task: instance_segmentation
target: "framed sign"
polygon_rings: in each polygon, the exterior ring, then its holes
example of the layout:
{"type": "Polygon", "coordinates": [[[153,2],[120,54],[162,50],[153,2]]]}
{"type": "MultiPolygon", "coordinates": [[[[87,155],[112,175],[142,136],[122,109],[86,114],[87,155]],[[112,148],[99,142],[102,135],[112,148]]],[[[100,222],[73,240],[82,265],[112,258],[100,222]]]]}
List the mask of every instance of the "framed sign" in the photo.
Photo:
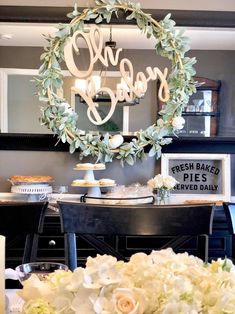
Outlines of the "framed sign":
{"type": "Polygon", "coordinates": [[[231,193],[230,157],[230,154],[162,154],[161,164],[162,174],[165,175],[171,175],[179,182],[172,193],[176,196],[180,196],[186,200],[195,200],[230,201],[231,193]]]}

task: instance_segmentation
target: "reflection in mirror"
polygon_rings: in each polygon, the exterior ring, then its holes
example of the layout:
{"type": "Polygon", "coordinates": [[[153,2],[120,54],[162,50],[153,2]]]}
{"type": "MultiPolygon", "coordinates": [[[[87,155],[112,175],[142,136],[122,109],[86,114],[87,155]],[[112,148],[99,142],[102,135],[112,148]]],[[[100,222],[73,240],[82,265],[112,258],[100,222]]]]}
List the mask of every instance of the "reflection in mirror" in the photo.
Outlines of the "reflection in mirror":
{"type": "MultiPolygon", "coordinates": [[[[76,112],[79,112],[78,123],[80,128],[86,132],[91,131],[107,132],[111,133],[116,132],[123,133],[123,106],[117,106],[114,113],[110,119],[106,122],[104,124],[98,125],[93,124],[88,118],[87,115],[87,104],[83,101],[82,101],[80,97],[76,96],[76,108],[76,112]]],[[[108,114],[110,106],[110,101],[106,101],[106,102],[99,103],[99,106],[97,110],[102,120],[103,119],[108,115],[108,114]]]]}
{"type": "Polygon", "coordinates": [[[5,108],[5,114],[1,116],[1,132],[3,133],[7,132],[12,133],[51,133],[39,124],[40,110],[40,103],[38,98],[35,93],[37,93],[35,84],[34,79],[37,73],[36,70],[8,69],[4,69],[4,73],[7,77],[7,83],[4,87],[5,89],[4,98],[2,104],[5,108]]]}
{"type": "Polygon", "coordinates": [[[183,129],[178,133],[182,136],[193,136],[206,137],[215,136],[218,134],[218,130],[220,111],[219,95],[221,86],[221,81],[210,80],[206,78],[198,77],[194,77],[195,81],[197,81],[197,92],[193,94],[190,98],[187,106],[183,115],[185,119],[185,125],[183,129]]]}
{"type": "MultiPolygon", "coordinates": [[[[233,104],[235,97],[235,82],[234,78],[235,68],[235,29],[209,29],[192,27],[186,30],[186,35],[190,36],[191,41],[190,45],[193,50],[189,52],[189,56],[196,56],[198,61],[196,65],[197,75],[209,78],[215,80],[221,80],[221,89],[219,101],[221,105],[220,121],[216,134],[220,136],[234,136],[235,132],[235,110],[233,104]]],[[[0,120],[0,126],[1,132],[21,133],[50,133],[48,129],[40,125],[38,121],[40,114],[40,104],[35,94],[35,86],[31,79],[35,76],[40,61],[38,56],[37,61],[31,69],[35,68],[28,73],[28,82],[22,79],[19,81],[25,84],[22,88],[16,81],[20,77],[18,73],[15,77],[2,72],[0,77],[4,88],[1,87],[0,120]],[[7,96],[10,102],[9,109],[5,101],[7,96]],[[20,122],[20,116],[24,116],[24,122],[20,122]],[[27,91],[28,87],[33,87],[32,92],[27,91]],[[8,83],[8,92],[6,93],[5,87],[8,83]],[[30,115],[36,113],[35,117],[30,115]]],[[[46,25],[10,23],[0,23],[0,33],[13,33],[13,38],[8,41],[0,39],[0,51],[1,55],[0,66],[2,68],[18,67],[22,68],[26,68],[27,58],[29,62],[33,59],[32,47],[39,50],[46,42],[41,42],[38,44],[36,39],[42,39],[42,32],[47,33],[55,30],[54,26],[50,25],[46,25]],[[8,61],[7,55],[13,55],[13,51],[18,55],[12,58],[14,66],[8,61]],[[25,54],[23,67],[19,55],[21,48],[25,54]],[[17,45],[22,47],[14,49],[17,45]],[[29,50],[29,55],[25,53],[29,50]],[[16,32],[14,36],[14,28],[16,32]],[[4,64],[3,60],[7,60],[4,64]],[[7,29],[8,26],[12,28],[7,29]]],[[[113,37],[120,47],[125,48],[126,56],[135,61],[135,67],[142,70],[147,61],[153,65],[154,62],[161,67],[159,59],[151,50],[153,46],[151,40],[146,40],[145,36],[136,39],[135,31],[132,26],[123,26],[118,25],[113,28],[113,37]]],[[[115,117],[114,122],[121,129],[134,132],[140,128],[145,128],[155,122],[158,108],[155,106],[157,102],[155,86],[152,85],[143,101],[144,106],[134,106],[128,108],[130,115],[129,126],[123,122],[123,111],[125,107],[118,107],[117,117],[115,117]]],[[[81,112],[86,109],[77,97],[72,96],[69,89],[64,91],[66,100],[80,112],[78,116],[82,116],[81,112]],[[71,100],[76,99],[76,105],[71,100]]],[[[88,121],[82,119],[79,123],[82,129],[87,129],[88,121]]],[[[209,127],[205,127],[205,133],[209,134],[209,127]]],[[[109,30],[107,27],[107,37],[109,37],[109,30]]],[[[211,128],[210,129],[210,135],[213,135],[211,128]]],[[[8,69],[2,69],[4,72],[8,69]]],[[[92,129],[90,124],[88,128],[92,129]]],[[[208,120],[207,116],[204,120],[208,120]]]]}
{"type": "Polygon", "coordinates": [[[38,121],[40,115],[39,102],[38,98],[36,95],[36,89],[34,81],[33,83],[34,78],[37,74],[37,70],[26,69],[0,69],[1,87],[1,106],[0,127],[2,134],[7,132],[12,133],[46,133],[40,125],[38,121]]]}
{"type": "MultiPolygon", "coordinates": [[[[178,132],[179,137],[209,137],[218,135],[218,128],[220,116],[220,108],[219,97],[221,85],[221,81],[211,80],[207,78],[199,77],[194,77],[197,86],[197,90],[191,97],[190,95],[188,103],[182,115],[185,121],[184,127],[180,130],[178,132]]],[[[165,104],[160,102],[160,108],[165,110],[165,104]]]]}
{"type": "MultiPolygon", "coordinates": [[[[111,133],[116,132],[120,132],[124,134],[129,134],[129,107],[122,103],[118,104],[113,115],[110,120],[105,123],[100,125],[96,125],[91,122],[88,117],[87,112],[88,107],[84,100],[71,88],[76,85],[76,79],[73,77],[66,76],[68,77],[64,77],[63,84],[63,95],[66,101],[68,102],[78,115],[77,124],[79,128],[85,131],[92,131],[107,132],[111,133]]],[[[115,90],[117,85],[121,79],[119,71],[107,71],[101,75],[101,88],[104,84],[113,90],[115,90]]],[[[94,101],[99,105],[98,109],[97,109],[102,119],[108,114],[110,108],[110,102],[109,98],[104,97],[107,95],[103,95],[94,101]]],[[[100,75],[100,72],[94,71],[93,75],[100,75]]]]}
{"type": "MultiPolygon", "coordinates": [[[[26,69],[15,69],[0,69],[1,101],[0,129],[2,133],[21,133],[44,134],[50,134],[52,132],[39,123],[40,115],[40,107],[42,104],[38,98],[35,82],[35,78],[38,74],[38,70],[26,69]]],[[[127,134],[129,130],[129,107],[121,105],[118,106],[111,120],[104,124],[98,127],[91,123],[87,117],[87,105],[71,89],[75,84],[75,78],[71,77],[69,71],[63,71],[64,77],[63,89],[60,91],[65,99],[78,114],[78,122],[79,128],[88,131],[123,132],[121,133],[127,134]]],[[[120,74],[116,71],[107,71],[105,74],[105,78],[111,88],[114,88],[116,84],[120,82],[120,74]]],[[[110,102],[107,101],[99,104],[100,108],[100,114],[106,115],[110,102]]]]}
{"type": "MultiPolygon", "coordinates": [[[[0,127],[1,133],[21,133],[44,134],[51,134],[52,132],[40,124],[40,108],[42,105],[38,98],[35,80],[38,74],[38,70],[34,69],[28,69],[2,68],[0,71],[1,102],[0,109],[0,127]]],[[[64,75],[70,75],[69,72],[64,71],[64,75]]]]}

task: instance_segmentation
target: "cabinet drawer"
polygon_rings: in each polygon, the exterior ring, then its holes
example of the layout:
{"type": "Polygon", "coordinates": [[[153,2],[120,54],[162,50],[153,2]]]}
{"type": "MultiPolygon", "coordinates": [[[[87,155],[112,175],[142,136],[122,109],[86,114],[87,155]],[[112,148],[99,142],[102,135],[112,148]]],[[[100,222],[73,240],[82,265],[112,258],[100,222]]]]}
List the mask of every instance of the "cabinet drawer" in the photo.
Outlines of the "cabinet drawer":
{"type": "Polygon", "coordinates": [[[63,235],[43,235],[39,237],[39,249],[44,248],[49,249],[60,248],[64,248],[64,239],[63,235]]]}

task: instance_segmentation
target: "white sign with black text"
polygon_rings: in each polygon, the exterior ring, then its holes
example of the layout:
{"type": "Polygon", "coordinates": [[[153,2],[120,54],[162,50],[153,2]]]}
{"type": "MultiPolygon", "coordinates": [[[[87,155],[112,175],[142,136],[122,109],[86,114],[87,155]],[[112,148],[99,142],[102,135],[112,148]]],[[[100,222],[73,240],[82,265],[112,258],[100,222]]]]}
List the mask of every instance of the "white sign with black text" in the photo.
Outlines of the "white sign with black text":
{"type": "Polygon", "coordinates": [[[229,201],[231,196],[230,161],[230,155],[226,154],[163,154],[161,162],[162,172],[163,175],[172,175],[178,182],[173,192],[175,195],[182,195],[186,199],[204,199],[229,201]]]}

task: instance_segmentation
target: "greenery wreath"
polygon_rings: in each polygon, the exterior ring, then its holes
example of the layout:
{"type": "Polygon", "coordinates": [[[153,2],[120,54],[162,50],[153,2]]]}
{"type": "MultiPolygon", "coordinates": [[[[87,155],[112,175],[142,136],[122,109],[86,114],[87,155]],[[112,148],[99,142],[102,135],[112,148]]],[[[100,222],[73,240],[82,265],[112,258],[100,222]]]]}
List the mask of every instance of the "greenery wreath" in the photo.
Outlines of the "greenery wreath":
{"type": "Polygon", "coordinates": [[[182,32],[177,32],[175,28],[175,23],[169,14],[162,20],[158,22],[149,15],[141,10],[139,3],[133,3],[123,0],[95,0],[95,7],[84,9],[83,12],[78,12],[76,4],[73,12],[68,14],[68,17],[72,18],[70,24],[58,24],[58,30],[54,36],[45,36],[49,44],[45,49],[41,56],[42,64],[39,70],[39,76],[36,78],[38,89],[39,100],[47,103],[41,108],[41,123],[45,125],[55,133],[62,142],[68,142],[70,145],[70,153],[73,153],[76,149],[80,149],[80,159],[86,156],[91,156],[95,157],[97,162],[110,162],[115,158],[119,159],[123,166],[125,162],[132,166],[137,159],[143,160],[146,156],[145,147],[150,145],[149,156],[156,156],[157,160],[161,155],[161,150],[163,145],[169,144],[172,140],[170,136],[174,135],[176,130],[182,128],[183,119],[181,116],[183,110],[187,104],[190,96],[196,91],[195,84],[192,76],[196,74],[193,66],[196,62],[195,58],[184,57],[189,48],[188,39],[182,32]],[[64,56],[64,47],[66,40],[74,34],[77,30],[84,31],[85,21],[91,20],[100,23],[103,21],[109,23],[113,13],[117,16],[120,9],[127,14],[126,20],[135,19],[138,27],[148,38],[154,36],[156,40],[155,50],[161,56],[168,58],[171,62],[172,70],[167,79],[170,95],[165,107],[160,113],[161,116],[154,125],[150,126],[145,130],[140,130],[136,132],[134,137],[129,142],[125,142],[115,149],[112,149],[109,144],[111,136],[109,133],[104,134],[98,133],[87,133],[77,127],[76,122],[78,116],[64,99],[58,95],[57,90],[63,86],[63,76],[60,64],[63,60],[64,56]]]}

